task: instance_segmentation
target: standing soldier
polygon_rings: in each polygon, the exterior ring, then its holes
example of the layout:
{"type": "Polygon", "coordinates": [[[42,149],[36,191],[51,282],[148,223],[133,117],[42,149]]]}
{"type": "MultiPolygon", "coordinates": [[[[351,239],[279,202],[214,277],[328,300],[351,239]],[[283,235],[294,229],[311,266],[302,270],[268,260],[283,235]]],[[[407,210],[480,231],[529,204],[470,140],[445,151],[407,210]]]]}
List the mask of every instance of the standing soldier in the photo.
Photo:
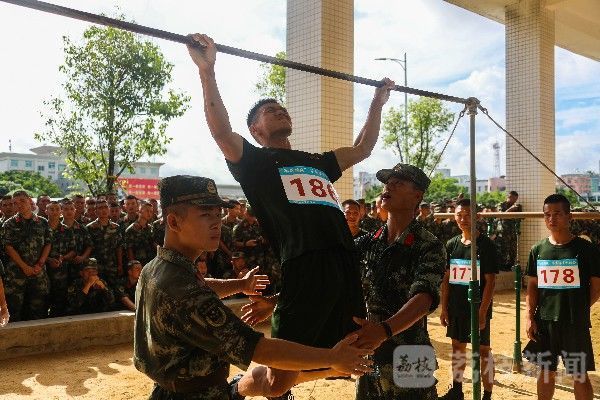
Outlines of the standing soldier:
{"type": "Polygon", "coordinates": [[[72,260],[76,254],[75,249],[76,245],[72,229],[68,229],[60,220],[61,208],[57,201],[51,201],[46,208],[46,212],[48,216],[48,222],[52,235],[51,250],[49,256],[46,261],[50,285],[50,316],[53,317],[63,316],[67,314],[67,291],[69,284],[69,275],[68,262],[72,260]]]}
{"type": "Polygon", "coordinates": [[[596,370],[590,332],[591,323],[590,308],[600,297],[600,251],[584,239],[573,236],[569,229],[571,217],[570,204],[565,196],[553,193],[544,200],[543,210],[545,224],[551,235],[533,246],[530,252],[527,269],[528,278],[526,303],[527,335],[530,340],[523,352],[526,358],[540,366],[537,387],[538,400],[549,400],[553,398],[558,360],[560,354],[567,373],[573,376],[575,400],[587,400],[593,398],[593,389],[587,372],[596,370]]]}
{"type": "Polygon", "coordinates": [[[392,169],[379,170],[375,176],[384,184],[382,195],[382,207],[389,213],[386,224],[374,233],[363,236],[356,241],[360,256],[363,281],[363,291],[367,307],[367,320],[357,320],[361,326],[356,346],[376,349],[373,358],[377,374],[364,375],[357,380],[357,400],[404,399],[438,400],[433,373],[435,362],[431,368],[431,381],[428,385],[409,387],[397,386],[394,381],[393,354],[397,346],[417,346],[428,349],[429,355],[434,353],[425,323],[427,315],[436,309],[440,300],[439,290],[446,262],[446,256],[443,244],[421,225],[414,217],[415,211],[429,185],[430,181],[421,169],[407,164],[398,164],[392,169]]]}
{"type": "MultiPolygon", "coordinates": [[[[500,246],[499,253],[502,258],[501,261],[501,267],[505,270],[510,270],[517,260],[517,242],[520,229],[520,220],[516,219],[499,219],[498,226],[498,236],[495,242],[500,246]]],[[[518,203],[518,193],[515,191],[510,191],[505,202],[502,202],[499,207],[501,212],[522,212],[522,207],[520,203],[518,203]]]]}
{"type": "Polygon", "coordinates": [[[76,221],[81,224],[85,225],[84,219],[85,209],[85,199],[83,195],[79,194],[76,194],[72,196],[72,201],[75,207],[75,221],[76,221]]]}
{"type": "Polygon", "coordinates": [[[356,200],[348,199],[342,202],[343,212],[353,239],[368,233],[367,231],[359,227],[360,219],[360,205],[356,200]]]}
{"type": "Polygon", "coordinates": [[[140,210],[137,221],[129,226],[126,230],[125,235],[125,239],[127,251],[128,261],[138,260],[143,266],[156,256],[156,246],[153,235],[151,221],[153,213],[152,204],[143,201],[140,206],[140,210]]]}
{"type": "Polygon", "coordinates": [[[82,219],[85,223],[89,223],[96,220],[97,216],[96,206],[97,200],[93,197],[88,197],[85,202],[86,206],[86,210],[84,215],[82,219]]]}
{"type": "MultiPolygon", "coordinates": [[[[462,199],[457,202],[455,210],[455,219],[462,233],[447,242],[446,249],[448,260],[447,267],[442,284],[442,294],[440,320],[442,325],[447,327],[447,337],[452,338],[452,360],[453,382],[452,388],[440,399],[449,400],[461,400],[465,398],[462,389],[463,376],[466,363],[466,345],[471,342],[470,334],[471,326],[470,305],[468,299],[468,286],[471,279],[470,267],[471,263],[471,226],[470,207],[474,206],[469,199],[462,199]]],[[[477,249],[478,277],[482,294],[481,303],[479,307],[480,353],[484,389],[483,400],[491,400],[494,378],[494,366],[490,343],[490,328],[495,280],[495,276],[498,272],[497,254],[493,242],[486,236],[477,231],[476,244],[477,249]]]]}
{"type": "Polygon", "coordinates": [[[31,199],[26,191],[18,190],[13,195],[13,200],[16,207],[17,213],[3,224],[3,245],[9,258],[6,269],[6,298],[13,322],[30,319],[39,319],[48,317],[48,310],[47,297],[49,293],[49,282],[45,264],[51,248],[51,235],[47,220],[34,214],[31,205],[31,199]]]}
{"type": "Polygon", "coordinates": [[[63,223],[73,236],[75,244],[75,256],[67,262],[67,268],[69,272],[69,283],[78,278],[79,276],[80,266],[87,261],[91,253],[93,244],[89,233],[84,225],[75,220],[76,210],[75,205],[72,201],[67,199],[61,203],[61,210],[63,218],[63,223]]]}
{"type": "MultiPolygon", "coordinates": [[[[220,299],[241,292],[252,295],[269,283],[265,276],[255,275],[257,269],[248,272],[244,278],[227,280],[205,279],[200,277],[194,263],[203,251],[215,251],[220,241],[221,208],[230,205],[219,199],[214,181],[206,178],[186,176],[175,176],[162,179],[160,185],[161,204],[166,228],[165,245],[159,249],[157,257],[143,268],[136,291],[136,315],[134,333],[134,363],[137,369],[151,378],[155,383],[150,399],[191,399],[240,400],[244,395],[273,396],[288,389],[277,382],[261,381],[259,389],[252,393],[246,393],[249,388],[241,381],[227,385],[230,364],[234,364],[243,370],[247,369],[251,361],[288,371],[331,367],[343,372],[360,374],[369,370],[364,365],[369,363],[362,358],[368,351],[348,346],[356,339],[355,335],[341,341],[332,349],[319,349],[276,339],[266,338],[242,322],[220,299]]],[[[250,376],[260,376],[266,372],[264,366],[259,366],[250,371],[250,376]]]]}
{"type": "Polygon", "coordinates": [[[119,202],[109,202],[107,201],[109,205],[110,210],[109,213],[109,217],[112,222],[119,224],[121,221],[121,208],[118,203],[119,202]]]}
{"type": "Polygon", "coordinates": [[[124,207],[126,214],[123,218],[121,222],[121,230],[124,235],[128,227],[132,224],[136,222],[138,218],[139,206],[137,197],[133,195],[128,195],[124,201],[124,207]]]}
{"type": "Polygon", "coordinates": [[[227,209],[227,213],[222,219],[222,224],[232,230],[240,221],[241,213],[241,205],[239,201],[232,198],[229,202],[232,208],[227,209]]]}
{"type": "Polygon", "coordinates": [[[48,204],[49,204],[51,200],[49,196],[46,194],[40,194],[37,198],[36,202],[37,210],[38,208],[37,215],[46,219],[47,221],[48,217],[48,216],[46,212],[46,208],[48,204]]]}
{"type": "Polygon", "coordinates": [[[244,253],[247,265],[253,268],[260,265],[263,242],[262,233],[257,219],[250,205],[246,206],[246,212],[241,222],[236,225],[233,230],[233,242],[236,249],[244,253]]]}
{"type": "Polygon", "coordinates": [[[431,211],[431,207],[429,203],[425,202],[421,202],[419,206],[419,214],[416,219],[421,223],[421,225],[435,236],[436,230],[433,212],[431,211]]]}
{"type": "Polygon", "coordinates": [[[153,242],[156,245],[162,246],[164,242],[165,227],[163,217],[162,219],[162,216],[156,220],[152,225],[153,242]]]}
{"type": "Polygon", "coordinates": [[[4,195],[6,196],[2,196],[2,198],[0,202],[0,210],[2,214],[0,218],[0,226],[5,221],[14,215],[15,212],[13,204],[13,200],[12,196],[8,195],[4,195]]]}
{"type": "Polygon", "coordinates": [[[98,262],[99,276],[108,283],[111,288],[114,288],[118,278],[123,275],[122,261],[123,257],[123,239],[118,225],[109,220],[109,208],[105,200],[97,203],[98,218],[86,226],[90,235],[93,246],[92,255],[98,262]]]}

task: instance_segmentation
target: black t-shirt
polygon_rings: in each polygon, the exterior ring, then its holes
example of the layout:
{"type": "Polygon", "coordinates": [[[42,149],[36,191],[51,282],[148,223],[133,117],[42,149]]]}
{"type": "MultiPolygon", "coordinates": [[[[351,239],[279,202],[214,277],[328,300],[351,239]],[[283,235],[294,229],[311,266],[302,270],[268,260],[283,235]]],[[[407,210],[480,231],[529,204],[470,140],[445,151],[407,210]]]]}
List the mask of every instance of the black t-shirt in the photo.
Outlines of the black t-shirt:
{"type": "Polygon", "coordinates": [[[590,326],[590,283],[591,277],[600,277],[600,252],[594,245],[582,238],[574,237],[569,243],[562,245],[553,245],[547,237],[533,246],[530,252],[527,270],[527,276],[538,277],[538,302],[536,314],[541,320],[562,321],[590,326]]]}
{"type": "MultiPolygon", "coordinates": [[[[446,247],[448,260],[447,265],[447,270],[450,270],[449,299],[448,312],[451,317],[468,317],[470,314],[470,304],[468,300],[468,281],[470,276],[471,256],[471,246],[461,243],[461,235],[458,235],[448,241],[446,247]]],[[[479,263],[480,296],[482,296],[486,285],[486,281],[485,274],[496,274],[499,272],[498,263],[498,257],[494,243],[486,235],[479,235],[477,239],[477,255],[479,263]]],[[[488,309],[488,318],[492,317],[492,305],[488,309]]]]}
{"type": "Polygon", "coordinates": [[[283,262],[299,256],[309,251],[336,247],[353,248],[351,235],[332,185],[342,174],[334,152],[315,154],[295,150],[264,148],[255,147],[244,139],[242,159],[237,163],[226,162],[233,176],[240,184],[267,238],[283,262]]]}

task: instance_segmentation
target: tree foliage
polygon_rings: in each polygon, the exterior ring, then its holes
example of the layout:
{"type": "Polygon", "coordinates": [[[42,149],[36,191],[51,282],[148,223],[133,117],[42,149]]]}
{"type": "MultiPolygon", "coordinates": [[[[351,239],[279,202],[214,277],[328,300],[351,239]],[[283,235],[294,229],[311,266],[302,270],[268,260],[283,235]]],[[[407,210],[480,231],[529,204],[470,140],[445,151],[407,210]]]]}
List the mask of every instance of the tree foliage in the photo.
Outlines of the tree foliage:
{"type": "Polygon", "coordinates": [[[502,191],[494,191],[492,192],[486,192],[477,194],[477,200],[478,204],[489,205],[491,204],[498,205],[506,200],[506,192],[502,191]]]}
{"type": "Polygon", "coordinates": [[[365,190],[365,201],[367,202],[371,202],[376,200],[376,199],[381,193],[383,189],[383,185],[373,185],[371,186],[365,190]]]}
{"type": "Polygon", "coordinates": [[[385,133],[383,137],[384,148],[390,148],[399,156],[400,162],[414,165],[428,172],[432,170],[440,153],[436,146],[445,138],[444,133],[449,129],[455,115],[447,110],[440,100],[422,97],[416,100],[409,101],[408,108],[408,127],[405,123],[403,107],[398,109],[391,107],[383,116],[383,129],[385,133]]]}
{"type": "Polygon", "coordinates": [[[59,186],[39,173],[38,172],[24,171],[17,171],[13,170],[0,173],[0,195],[4,195],[18,190],[24,189],[34,196],[42,194],[46,194],[52,197],[59,197],[63,195],[63,193],[59,186]]]}
{"type": "Polygon", "coordinates": [[[447,178],[438,173],[433,176],[429,187],[424,196],[424,201],[430,202],[441,203],[456,197],[461,193],[467,193],[467,188],[462,186],[458,185],[458,180],[454,178],[447,178]]]}
{"type": "MultiPolygon", "coordinates": [[[[280,104],[285,105],[286,93],[285,87],[286,75],[285,67],[274,64],[266,63],[260,63],[261,75],[258,83],[256,83],[255,87],[259,95],[266,98],[275,98],[280,104]]],[[[275,56],[276,58],[286,60],[286,51],[280,51],[275,56]]]]}
{"type": "Polygon", "coordinates": [[[166,145],[172,140],[165,133],[169,121],[183,114],[188,106],[189,98],[183,94],[166,88],[171,79],[173,65],[166,60],[157,46],[148,41],[143,41],[131,33],[112,28],[94,27],[85,30],[82,43],[76,43],[67,37],[63,37],[65,58],[64,64],[59,67],[66,79],[63,85],[66,99],[55,97],[45,102],[46,130],[35,135],[37,140],[56,144],[65,150],[67,166],[66,175],[75,180],[83,181],[92,193],[113,191],[116,180],[126,170],[133,171],[132,164],[146,156],[162,155],[166,153],[166,145]]]}
{"type": "Polygon", "coordinates": [[[557,187],[556,189],[556,193],[564,195],[569,201],[570,202],[572,207],[579,206],[580,201],[578,197],[574,192],[569,189],[565,187],[557,187]]]}

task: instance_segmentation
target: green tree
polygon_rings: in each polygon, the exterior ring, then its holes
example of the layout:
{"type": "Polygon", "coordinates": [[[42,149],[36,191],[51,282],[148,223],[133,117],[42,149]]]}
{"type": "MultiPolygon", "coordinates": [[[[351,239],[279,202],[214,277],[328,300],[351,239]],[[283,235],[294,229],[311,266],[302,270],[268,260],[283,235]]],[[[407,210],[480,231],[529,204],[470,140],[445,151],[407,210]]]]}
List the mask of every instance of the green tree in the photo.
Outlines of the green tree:
{"type": "Polygon", "coordinates": [[[557,187],[556,189],[556,193],[564,195],[569,201],[570,202],[572,207],[580,206],[579,205],[580,201],[578,196],[572,191],[569,189],[565,187],[557,187]]]}
{"type": "Polygon", "coordinates": [[[166,145],[172,140],[165,133],[169,121],[183,114],[188,106],[189,98],[183,94],[166,88],[171,79],[173,65],[166,60],[157,46],[148,41],[143,41],[131,33],[112,28],[93,27],[84,32],[82,43],[76,43],[63,36],[65,59],[59,69],[67,78],[63,84],[66,99],[55,97],[45,103],[46,130],[35,135],[37,140],[56,144],[65,150],[67,167],[65,175],[73,179],[85,182],[92,194],[113,191],[116,180],[126,170],[133,172],[132,164],[146,156],[162,155],[166,153],[166,145]]]}
{"type": "Polygon", "coordinates": [[[440,203],[456,197],[461,193],[467,193],[467,188],[462,186],[458,185],[458,180],[454,178],[447,178],[438,173],[433,176],[429,187],[424,196],[424,201],[440,203]]]}
{"type": "Polygon", "coordinates": [[[373,185],[366,189],[365,194],[365,201],[367,202],[371,202],[376,200],[376,199],[381,193],[383,189],[383,185],[373,185]]]}
{"type": "Polygon", "coordinates": [[[408,106],[408,126],[405,126],[403,108],[397,108],[392,107],[384,114],[383,121],[383,142],[384,148],[390,148],[399,156],[400,162],[414,165],[426,171],[431,171],[440,153],[436,146],[445,138],[443,134],[449,129],[455,115],[447,110],[440,100],[422,97],[417,100],[410,100],[408,106]]]}
{"type": "MultiPolygon", "coordinates": [[[[285,105],[286,93],[285,87],[286,75],[286,71],[285,67],[274,64],[266,63],[260,63],[261,75],[258,83],[256,83],[255,87],[258,93],[262,97],[275,98],[280,104],[285,105]]],[[[275,56],[276,58],[284,60],[286,59],[286,51],[280,51],[275,56]]]]}
{"type": "Polygon", "coordinates": [[[492,203],[496,205],[501,203],[506,200],[506,192],[502,191],[495,191],[491,192],[486,192],[477,194],[477,201],[479,204],[488,205],[492,203]]]}
{"type": "Polygon", "coordinates": [[[2,196],[15,190],[24,189],[34,196],[42,194],[46,194],[52,197],[59,197],[63,195],[63,193],[59,186],[39,173],[38,172],[24,171],[8,171],[0,173],[0,193],[2,196]]]}

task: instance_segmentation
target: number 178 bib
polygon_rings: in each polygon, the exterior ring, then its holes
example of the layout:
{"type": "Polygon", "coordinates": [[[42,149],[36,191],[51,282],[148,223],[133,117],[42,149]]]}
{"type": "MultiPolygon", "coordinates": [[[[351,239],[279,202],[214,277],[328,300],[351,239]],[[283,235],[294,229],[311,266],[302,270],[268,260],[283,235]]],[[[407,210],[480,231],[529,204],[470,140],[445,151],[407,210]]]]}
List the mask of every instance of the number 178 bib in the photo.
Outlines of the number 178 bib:
{"type": "Polygon", "coordinates": [[[537,259],[537,269],[538,287],[548,289],[557,289],[562,290],[578,288],[580,287],[580,278],[578,264],[578,260],[575,258],[571,259],[549,260],[537,259]]]}
{"type": "Polygon", "coordinates": [[[336,192],[326,174],[322,171],[316,168],[300,166],[293,166],[289,167],[280,167],[279,171],[288,202],[295,204],[316,204],[334,207],[340,209],[338,197],[336,192]]]}

